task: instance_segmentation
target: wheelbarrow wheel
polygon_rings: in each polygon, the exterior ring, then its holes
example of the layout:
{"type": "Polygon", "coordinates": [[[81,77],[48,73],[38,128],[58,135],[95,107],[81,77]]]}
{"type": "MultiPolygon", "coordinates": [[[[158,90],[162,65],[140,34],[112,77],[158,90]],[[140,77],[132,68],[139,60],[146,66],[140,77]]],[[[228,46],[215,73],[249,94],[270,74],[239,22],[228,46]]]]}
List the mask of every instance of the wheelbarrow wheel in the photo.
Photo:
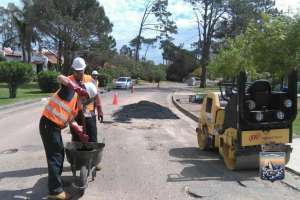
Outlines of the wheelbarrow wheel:
{"type": "Polygon", "coordinates": [[[96,168],[94,168],[92,172],[92,180],[93,182],[96,176],[96,168]]]}
{"type": "Polygon", "coordinates": [[[86,166],[82,166],[80,170],[80,186],[82,187],[86,187],[88,174],[88,170],[86,166]]]}

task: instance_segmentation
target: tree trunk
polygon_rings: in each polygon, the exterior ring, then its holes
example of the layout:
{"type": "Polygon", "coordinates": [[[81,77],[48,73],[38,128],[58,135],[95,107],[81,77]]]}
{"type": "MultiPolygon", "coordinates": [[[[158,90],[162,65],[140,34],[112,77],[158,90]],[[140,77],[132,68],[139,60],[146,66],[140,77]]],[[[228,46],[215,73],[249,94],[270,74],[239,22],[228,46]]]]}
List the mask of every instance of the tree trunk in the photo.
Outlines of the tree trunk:
{"type": "Polygon", "coordinates": [[[69,74],[71,70],[70,71],[71,65],[71,57],[70,50],[64,50],[63,54],[64,56],[64,60],[63,69],[62,73],[65,75],[69,75],[69,74]]]}
{"type": "Polygon", "coordinates": [[[22,50],[22,58],[23,62],[26,62],[26,54],[24,45],[22,44],[21,48],[22,50]]]}
{"type": "Polygon", "coordinates": [[[16,98],[17,88],[16,86],[10,85],[9,86],[9,98],[16,98]]]}
{"type": "Polygon", "coordinates": [[[30,63],[31,61],[31,49],[27,49],[27,54],[28,52],[27,59],[27,63],[30,63]]]}
{"type": "Polygon", "coordinates": [[[202,53],[201,64],[202,72],[201,70],[200,84],[200,88],[205,88],[206,86],[206,68],[208,63],[209,57],[209,46],[208,44],[204,44],[204,47],[202,53]]]}
{"type": "Polygon", "coordinates": [[[58,58],[57,57],[58,61],[58,63],[61,67],[62,62],[61,57],[62,59],[62,50],[63,44],[61,40],[59,40],[58,45],[58,56],[57,54],[58,58]]]}
{"type": "Polygon", "coordinates": [[[139,60],[139,56],[140,42],[140,38],[141,30],[137,38],[137,42],[135,52],[135,61],[138,62],[139,60]]]}
{"type": "Polygon", "coordinates": [[[65,75],[69,75],[71,72],[70,67],[71,69],[72,59],[72,55],[71,44],[67,42],[64,42],[63,54],[64,60],[63,68],[62,73],[65,75]]]}

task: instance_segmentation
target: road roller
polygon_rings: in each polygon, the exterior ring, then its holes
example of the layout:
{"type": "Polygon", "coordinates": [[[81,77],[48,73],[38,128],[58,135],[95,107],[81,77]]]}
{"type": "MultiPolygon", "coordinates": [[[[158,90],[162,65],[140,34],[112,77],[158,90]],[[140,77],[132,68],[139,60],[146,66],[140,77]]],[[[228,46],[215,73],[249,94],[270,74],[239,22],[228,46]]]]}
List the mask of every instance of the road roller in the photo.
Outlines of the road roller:
{"type": "Polygon", "coordinates": [[[249,82],[245,71],[241,71],[233,81],[229,82],[221,82],[218,84],[220,88],[220,92],[209,92],[204,99],[200,111],[199,123],[196,129],[199,148],[202,150],[214,150],[218,152],[223,159],[227,168],[231,170],[259,168],[259,153],[263,151],[266,152],[285,152],[285,162],[288,163],[292,149],[289,143],[291,143],[293,134],[292,124],[296,117],[297,113],[297,70],[290,70],[288,74],[286,83],[280,91],[273,91],[270,82],[266,80],[257,80],[249,82]]]}

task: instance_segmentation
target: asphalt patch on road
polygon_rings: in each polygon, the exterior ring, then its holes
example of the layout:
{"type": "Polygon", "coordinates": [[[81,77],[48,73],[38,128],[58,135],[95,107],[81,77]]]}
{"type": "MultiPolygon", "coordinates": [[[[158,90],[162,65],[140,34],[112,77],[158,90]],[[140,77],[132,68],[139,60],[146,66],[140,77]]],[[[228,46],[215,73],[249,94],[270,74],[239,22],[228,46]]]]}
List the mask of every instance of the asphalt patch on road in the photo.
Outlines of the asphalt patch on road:
{"type": "Polygon", "coordinates": [[[139,102],[134,104],[130,104],[125,106],[120,110],[119,110],[113,114],[113,118],[115,121],[123,123],[127,123],[131,121],[131,119],[179,119],[177,115],[176,115],[169,109],[168,108],[156,103],[148,101],[141,101],[139,102]]]}

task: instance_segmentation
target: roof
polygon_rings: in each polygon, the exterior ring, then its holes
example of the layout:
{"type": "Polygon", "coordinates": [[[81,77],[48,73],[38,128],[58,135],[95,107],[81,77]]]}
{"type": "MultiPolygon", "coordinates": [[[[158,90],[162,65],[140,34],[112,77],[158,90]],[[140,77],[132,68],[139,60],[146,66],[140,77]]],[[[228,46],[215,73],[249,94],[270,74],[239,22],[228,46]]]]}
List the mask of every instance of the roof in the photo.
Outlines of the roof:
{"type": "MultiPolygon", "coordinates": [[[[45,51],[43,53],[44,57],[45,55],[48,59],[48,62],[52,64],[58,64],[58,59],[57,55],[53,52],[49,50],[45,51]]],[[[63,63],[63,59],[62,57],[62,61],[63,63]]]]}
{"type": "Polygon", "coordinates": [[[46,54],[44,55],[48,58],[48,62],[50,62],[52,64],[57,64],[58,63],[58,59],[57,59],[56,55],[52,55],[54,54],[50,55],[52,54],[46,54]]]}
{"type": "Polygon", "coordinates": [[[11,57],[22,57],[21,53],[15,52],[10,48],[9,47],[5,47],[4,46],[3,51],[4,56],[11,57]]]}

